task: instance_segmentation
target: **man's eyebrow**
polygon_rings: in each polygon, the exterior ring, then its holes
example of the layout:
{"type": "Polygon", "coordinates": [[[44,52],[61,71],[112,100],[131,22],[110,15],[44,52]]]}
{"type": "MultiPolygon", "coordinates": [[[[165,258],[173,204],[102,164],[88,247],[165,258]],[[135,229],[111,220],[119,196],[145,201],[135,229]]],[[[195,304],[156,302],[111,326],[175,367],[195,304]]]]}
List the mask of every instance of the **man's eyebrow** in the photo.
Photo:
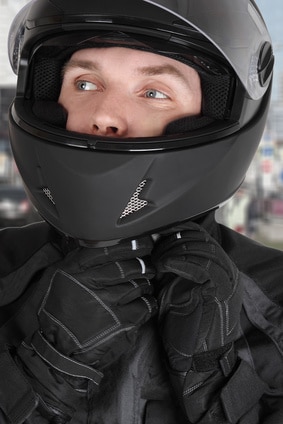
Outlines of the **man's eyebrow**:
{"type": "Polygon", "coordinates": [[[96,71],[99,69],[99,65],[97,62],[81,60],[70,59],[68,62],[66,62],[62,70],[63,75],[68,70],[74,68],[80,68],[91,71],[96,71]]]}
{"type": "Polygon", "coordinates": [[[170,64],[164,64],[166,65],[146,66],[138,68],[138,73],[143,74],[141,75],[151,76],[167,74],[175,76],[180,79],[187,84],[188,84],[188,80],[185,76],[179,69],[174,66],[170,64]]]}

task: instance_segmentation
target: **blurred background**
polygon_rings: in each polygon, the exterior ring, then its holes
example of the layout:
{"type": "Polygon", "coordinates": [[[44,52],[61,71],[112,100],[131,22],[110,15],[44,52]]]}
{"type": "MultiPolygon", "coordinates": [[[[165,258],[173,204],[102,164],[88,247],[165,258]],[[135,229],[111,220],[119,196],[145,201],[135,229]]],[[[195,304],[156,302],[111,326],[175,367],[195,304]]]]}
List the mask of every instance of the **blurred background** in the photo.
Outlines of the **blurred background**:
{"type": "MultiPolygon", "coordinates": [[[[258,5],[264,17],[272,37],[276,61],[274,79],[273,92],[268,120],[258,151],[247,173],[246,179],[241,188],[224,206],[217,211],[217,220],[237,231],[263,243],[283,250],[283,25],[283,5],[282,0],[257,0],[258,5]]],[[[15,92],[16,78],[10,69],[7,51],[7,40],[10,25],[18,10],[26,4],[29,0],[0,0],[0,141],[0,228],[7,226],[24,225],[40,219],[37,213],[26,197],[9,145],[8,122],[8,109],[15,92]]]]}
{"type": "Polygon", "coordinates": [[[250,167],[245,180],[241,188],[229,202],[217,212],[218,220],[230,227],[263,243],[283,250],[283,25],[283,4],[281,0],[255,0],[265,20],[272,38],[275,57],[275,67],[271,105],[265,130],[256,155],[250,167]]]}
{"type": "Polygon", "coordinates": [[[11,226],[25,225],[41,219],[28,199],[22,186],[21,179],[19,175],[10,150],[8,128],[8,109],[14,95],[16,83],[16,78],[9,65],[7,45],[8,34],[10,25],[17,12],[29,1],[27,0],[0,0],[0,228],[11,226]]]}

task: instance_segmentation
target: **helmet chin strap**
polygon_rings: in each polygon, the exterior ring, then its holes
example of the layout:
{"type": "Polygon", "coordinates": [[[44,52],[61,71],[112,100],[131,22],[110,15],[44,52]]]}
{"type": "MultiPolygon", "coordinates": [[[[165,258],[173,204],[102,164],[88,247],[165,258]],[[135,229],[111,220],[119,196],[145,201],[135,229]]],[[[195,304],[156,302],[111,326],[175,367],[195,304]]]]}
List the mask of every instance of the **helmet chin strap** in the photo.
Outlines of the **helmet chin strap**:
{"type": "Polygon", "coordinates": [[[86,240],[82,240],[80,239],[76,242],[80,245],[78,246],[89,248],[102,248],[109,247],[117,245],[123,241],[123,239],[111,240],[104,241],[86,240]]]}

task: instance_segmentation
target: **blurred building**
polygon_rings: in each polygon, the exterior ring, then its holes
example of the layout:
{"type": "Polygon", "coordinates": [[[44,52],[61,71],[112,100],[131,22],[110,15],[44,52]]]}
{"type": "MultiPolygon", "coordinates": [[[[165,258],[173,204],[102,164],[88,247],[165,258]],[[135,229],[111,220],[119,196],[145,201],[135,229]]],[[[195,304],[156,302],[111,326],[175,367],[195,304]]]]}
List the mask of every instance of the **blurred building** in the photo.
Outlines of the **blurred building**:
{"type": "Polygon", "coordinates": [[[274,51],[276,60],[275,65],[273,91],[272,99],[276,102],[282,102],[283,96],[283,87],[282,83],[283,73],[283,30],[282,26],[283,16],[283,11],[282,0],[255,0],[259,7],[265,20],[272,38],[274,51]]]}
{"type": "Polygon", "coordinates": [[[282,25],[283,19],[283,11],[282,0],[256,0],[256,1],[268,27],[272,39],[275,58],[275,66],[273,82],[273,89],[269,114],[266,127],[256,155],[248,171],[244,187],[245,193],[245,202],[242,190],[231,199],[218,214],[220,221],[237,230],[241,228],[240,232],[251,235],[248,228],[252,210],[256,210],[256,219],[261,223],[257,227],[257,233],[254,238],[258,237],[260,241],[268,242],[268,239],[272,239],[283,240],[283,29],[282,25]],[[240,224],[246,221],[246,230],[242,224],[240,224]],[[265,234],[261,237],[261,232],[265,234]]]}
{"type": "Polygon", "coordinates": [[[275,65],[273,87],[273,91],[270,110],[268,117],[266,132],[265,137],[262,142],[265,147],[272,149],[272,155],[270,149],[270,160],[272,163],[272,167],[274,190],[283,191],[283,30],[282,26],[283,16],[282,0],[272,0],[272,3],[268,0],[257,0],[257,3],[265,19],[270,32],[273,43],[275,58],[275,65]],[[266,138],[269,138],[269,147],[266,138]]]}
{"type": "Polygon", "coordinates": [[[9,29],[13,19],[20,8],[24,6],[29,0],[0,0],[0,64],[1,62],[0,71],[0,182],[11,181],[15,180],[17,177],[14,163],[12,159],[9,143],[8,124],[8,110],[15,93],[16,78],[11,69],[8,58],[8,37],[9,29]]]}

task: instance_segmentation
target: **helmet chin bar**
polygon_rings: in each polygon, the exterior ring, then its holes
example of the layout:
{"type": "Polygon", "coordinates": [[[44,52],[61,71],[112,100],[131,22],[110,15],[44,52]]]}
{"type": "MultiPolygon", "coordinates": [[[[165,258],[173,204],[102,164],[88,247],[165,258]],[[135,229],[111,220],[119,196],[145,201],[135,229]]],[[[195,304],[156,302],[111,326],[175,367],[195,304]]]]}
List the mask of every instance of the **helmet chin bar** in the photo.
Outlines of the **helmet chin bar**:
{"type": "MultiPolygon", "coordinates": [[[[174,232],[176,227],[177,228],[182,225],[188,221],[197,221],[203,218],[209,213],[214,211],[218,209],[222,205],[214,207],[210,210],[203,212],[198,215],[189,218],[181,222],[173,223],[168,226],[164,228],[156,229],[154,232],[144,233],[135,237],[131,237],[126,239],[123,238],[114,240],[104,240],[106,241],[100,240],[101,241],[92,240],[72,239],[75,243],[82,247],[91,248],[99,248],[110,247],[118,244],[127,240],[135,240],[143,236],[148,235],[152,237],[153,241],[156,241],[163,233],[168,234],[168,232],[174,232]]],[[[64,238],[65,237],[70,240],[70,236],[63,234],[64,238]]],[[[226,203],[230,198],[230,196],[224,203],[226,203]]]]}
{"type": "MultiPolygon", "coordinates": [[[[43,124],[40,128],[27,123],[29,116],[27,105],[21,99],[17,99],[11,109],[9,119],[10,125],[11,143],[15,159],[32,203],[47,222],[60,232],[89,246],[107,245],[117,243],[123,239],[131,239],[144,234],[152,234],[198,216],[216,207],[235,192],[241,183],[256,150],[264,128],[269,94],[267,93],[261,107],[257,109],[253,119],[250,124],[229,134],[225,133],[222,138],[198,143],[193,142],[193,132],[181,135],[184,139],[183,147],[160,150],[148,150],[138,149],[134,152],[121,149],[118,151],[87,148],[90,138],[82,149],[81,134],[77,134],[77,138],[72,145],[68,144],[68,131],[62,130],[62,142],[54,141],[54,134],[48,126],[43,124]],[[134,213],[122,215],[137,193],[137,189],[143,181],[147,181],[137,199],[148,202],[139,204],[134,213]]],[[[107,140],[100,140],[101,145],[112,144],[107,140]]],[[[163,136],[164,145],[168,136],[163,136]]]]}
{"type": "MultiPolygon", "coordinates": [[[[208,214],[214,213],[218,209],[225,205],[234,195],[238,190],[242,184],[244,180],[244,178],[234,192],[229,195],[221,204],[215,206],[194,216],[192,216],[179,222],[172,223],[162,228],[156,229],[147,233],[144,233],[135,237],[128,238],[128,240],[134,240],[142,236],[147,235],[151,236],[154,242],[163,234],[167,234],[178,230],[180,226],[184,225],[187,221],[195,221],[199,222],[204,220],[208,214]]],[[[108,240],[99,240],[101,241],[94,240],[72,239],[75,243],[82,247],[91,248],[99,248],[108,247],[116,245],[125,240],[124,237],[120,239],[108,240]]],[[[68,240],[71,237],[65,234],[63,234],[68,240]]]]}
{"type": "MultiPolygon", "coordinates": [[[[220,204],[206,211],[199,214],[186,219],[183,222],[173,223],[164,228],[157,229],[153,232],[149,232],[148,234],[142,234],[136,237],[131,237],[127,240],[135,240],[142,236],[147,235],[151,236],[154,242],[158,240],[159,237],[163,234],[167,234],[178,230],[180,226],[184,225],[187,221],[196,221],[198,222],[203,220],[208,214],[213,213],[218,209],[225,205],[233,196],[235,194],[242,184],[242,181],[238,188],[224,201],[220,204]]],[[[98,241],[92,240],[72,239],[76,244],[82,247],[91,248],[99,248],[110,247],[116,245],[125,240],[124,237],[120,239],[112,240],[98,241]]],[[[64,234],[63,236],[70,240],[70,236],[64,234]]]]}
{"type": "MultiPolygon", "coordinates": [[[[147,233],[144,233],[135,237],[128,238],[128,240],[134,240],[142,236],[147,235],[151,236],[154,242],[163,234],[167,234],[178,230],[178,228],[184,224],[189,221],[196,221],[198,222],[203,221],[208,214],[213,213],[218,209],[225,205],[234,195],[238,190],[242,184],[244,180],[244,178],[234,192],[230,194],[228,198],[226,199],[220,204],[206,211],[204,211],[194,216],[192,216],[180,222],[176,222],[166,226],[162,228],[156,229],[147,233]]],[[[68,240],[72,240],[73,243],[82,247],[91,248],[99,248],[108,247],[116,245],[125,240],[124,238],[109,240],[98,240],[74,239],[70,236],[66,234],[62,234],[60,230],[56,230],[60,233],[68,240]]]]}

